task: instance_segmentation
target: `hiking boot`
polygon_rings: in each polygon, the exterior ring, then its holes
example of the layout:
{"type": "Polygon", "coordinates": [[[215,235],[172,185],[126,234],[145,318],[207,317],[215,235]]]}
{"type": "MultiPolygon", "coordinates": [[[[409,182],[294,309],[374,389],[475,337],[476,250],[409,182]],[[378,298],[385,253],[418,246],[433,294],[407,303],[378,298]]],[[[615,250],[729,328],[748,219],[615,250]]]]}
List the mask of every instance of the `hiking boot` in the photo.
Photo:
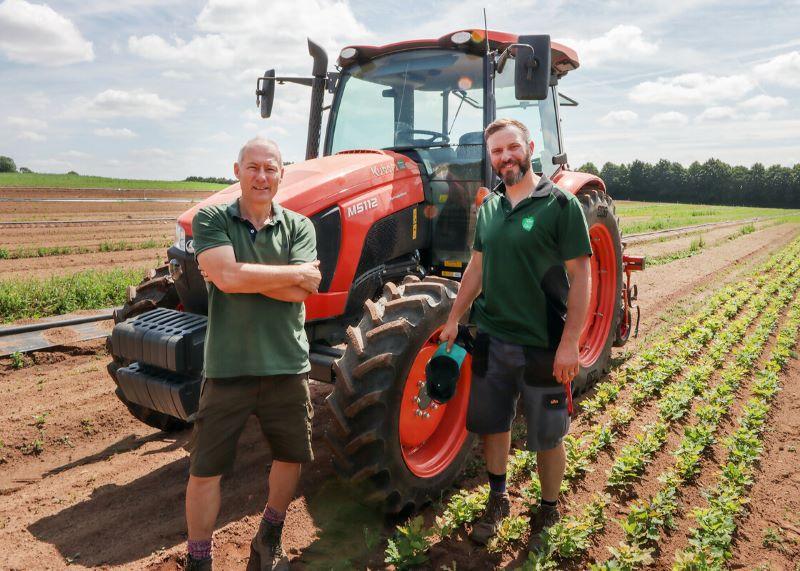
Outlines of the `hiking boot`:
{"type": "Polygon", "coordinates": [[[211,557],[200,559],[194,559],[191,555],[187,554],[186,558],[186,562],[184,567],[185,571],[212,571],[212,559],[211,557]]]}
{"type": "Polygon", "coordinates": [[[269,523],[262,518],[259,528],[251,543],[250,557],[247,566],[247,571],[284,571],[289,570],[288,559],[282,548],[281,542],[281,538],[283,527],[283,523],[277,526],[269,523]]]}
{"type": "Polygon", "coordinates": [[[474,525],[470,534],[470,538],[477,543],[481,544],[485,544],[496,534],[501,521],[510,514],[510,499],[508,493],[496,493],[490,492],[486,507],[484,513],[478,521],[474,525]]]}
{"type": "Polygon", "coordinates": [[[542,532],[556,523],[560,520],[560,513],[557,506],[552,506],[540,505],[538,509],[531,519],[530,532],[530,537],[528,545],[529,553],[538,550],[542,544],[542,532]]]}

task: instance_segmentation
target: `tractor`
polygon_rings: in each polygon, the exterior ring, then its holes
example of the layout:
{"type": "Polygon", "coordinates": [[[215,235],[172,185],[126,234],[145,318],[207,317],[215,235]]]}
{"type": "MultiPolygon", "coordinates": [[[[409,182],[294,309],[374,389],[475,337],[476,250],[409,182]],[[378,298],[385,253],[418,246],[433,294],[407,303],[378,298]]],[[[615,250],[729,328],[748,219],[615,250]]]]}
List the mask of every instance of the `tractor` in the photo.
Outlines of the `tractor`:
{"type": "MultiPolygon", "coordinates": [[[[277,84],[294,83],[310,87],[311,101],[305,162],[288,165],[276,199],[285,207],[308,216],[315,226],[322,279],[318,292],[306,300],[306,330],[310,344],[311,378],[334,385],[326,401],[331,421],[324,434],[337,470],[348,479],[367,482],[371,498],[382,503],[388,514],[411,511],[435,497],[455,480],[474,444],[464,425],[471,377],[467,355],[453,398],[442,405],[426,395],[425,366],[438,346],[438,335],[456,296],[460,278],[469,258],[478,207],[496,182],[483,139],[483,129],[498,116],[518,119],[529,127],[535,144],[531,167],[580,199],[589,228],[592,247],[591,303],[580,346],[580,373],[572,385],[574,396],[586,391],[608,370],[612,346],[622,346],[638,326],[635,286],[631,287],[631,273],[644,267],[642,257],[625,256],[614,205],[599,177],[570,170],[562,138],[559,108],[578,104],[558,91],[559,83],[580,64],[575,52],[543,35],[522,35],[480,30],[460,30],[437,39],[415,40],[379,46],[353,45],[340,50],[335,71],[329,71],[325,50],[308,40],[313,67],[312,77],[280,77],[271,69],[257,80],[256,97],[263,118],[271,115],[277,84]],[[320,154],[323,110],[329,111],[320,154]],[[323,106],[326,92],[332,95],[330,107],[323,106]]],[[[113,360],[108,367],[119,398],[136,418],[163,431],[180,430],[192,424],[200,396],[208,293],[195,258],[191,234],[192,217],[203,205],[233,202],[241,192],[234,183],[178,217],[176,242],[168,251],[168,262],[127,292],[127,303],[115,312],[116,323],[107,344],[113,360]]]]}

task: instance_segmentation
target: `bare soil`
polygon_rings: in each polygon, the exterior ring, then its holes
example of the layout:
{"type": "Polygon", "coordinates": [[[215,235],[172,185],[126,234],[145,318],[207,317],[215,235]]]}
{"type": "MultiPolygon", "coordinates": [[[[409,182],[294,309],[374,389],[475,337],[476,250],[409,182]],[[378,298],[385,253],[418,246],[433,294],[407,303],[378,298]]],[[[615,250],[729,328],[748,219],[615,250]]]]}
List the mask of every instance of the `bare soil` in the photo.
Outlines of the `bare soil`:
{"type": "Polygon", "coordinates": [[[166,257],[166,248],[161,248],[111,252],[100,252],[88,254],[75,254],[4,260],[0,260],[0,280],[12,278],[44,278],[59,275],[66,275],[86,270],[106,270],[114,268],[141,268],[143,272],[150,268],[160,265],[166,257]]]}
{"type": "MultiPolygon", "coordinates": [[[[14,369],[10,359],[0,359],[0,545],[0,569],[112,568],[174,570],[180,567],[185,549],[184,490],[188,472],[187,431],[174,434],[161,433],[136,421],[113,394],[113,385],[105,370],[108,358],[101,340],[34,353],[22,369],[14,369]]],[[[305,468],[297,498],[290,507],[284,539],[295,569],[383,569],[385,541],[397,522],[385,520],[378,510],[361,504],[362,491],[338,482],[321,436],[331,421],[323,404],[331,387],[313,382],[315,461],[305,468]]],[[[790,567],[797,555],[795,539],[800,538],[796,486],[797,447],[800,443],[800,426],[795,414],[800,402],[800,368],[794,362],[773,416],[775,431],[770,433],[749,516],[738,538],[733,564],[750,568],[764,560],[790,567]],[[763,546],[764,529],[778,526],[788,554],[763,546]]],[[[630,342],[625,351],[636,351],[650,333],[679,318],[681,309],[694,304],[724,283],[737,277],[799,234],[796,224],[771,227],[704,251],[692,258],[654,267],[637,276],[642,308],[641,338],[630,342]]],[[[223,482],[223,506],[215,536],[215,563],[218,569],[244,569],[251,539],[265,500],[269,453],[253,421],[241,439],[235,469],[223,482]]],[[[520,545],[493,557],[469,543],[463,534],[431,550],[431,568],[484,569],[521,563],[520,545]]],[[[469,485],[481,481],[481,468],[473,468],[458,485],[469,485]]],[[[575,430],[582,428],[580,416],[575,422],[575,430]]],[[[433,512],[429,509],[422,513],[429,519],[433,512]]],[[[630,248],[636,254],[648,249],[630,248]]]]}

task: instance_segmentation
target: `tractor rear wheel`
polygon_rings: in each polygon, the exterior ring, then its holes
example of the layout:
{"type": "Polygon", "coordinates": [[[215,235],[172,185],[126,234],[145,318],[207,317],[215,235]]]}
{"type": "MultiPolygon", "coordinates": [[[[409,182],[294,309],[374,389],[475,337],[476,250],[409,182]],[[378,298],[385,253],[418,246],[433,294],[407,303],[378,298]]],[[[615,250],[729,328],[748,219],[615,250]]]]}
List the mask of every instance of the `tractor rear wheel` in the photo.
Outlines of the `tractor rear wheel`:
{"type": "Polygon", "coordinates": [[[389,282],[378,301],[367,300],[361,322],[347,330],[347,345],[344,355],[335,363],[336,383],[326,402],[334,420],[325,437],[332,451],[336,468],[345,477],[354,481],[369,481],[373,486],[370,500],[383,502],[387,513],[410,512],[431,500],[452,483],[461,470],[473,445],[473,437],[466,431],[465,422],[471,376],[471,360],[469,356],[464,360],[455,396],[445,404],[420,409],[415,399],[425,379],[425,366],[438,346],[438,335],[450,311],[458,289],[457,282],[437,277],[422,279],[408,275],[400,286],[389,282]]]}
{"type": "MultiPolygon", "coordinates": [[[[114,320],[116,324],[147,311],[158,308],[164,308],[175,309],[178,305],[179,301],[176,289],[170,278],[168,266],[164,265],[152,271],[150,276],[144,279],[136,288],[136,295],[121,308],[114,311],[114,320]]],[[[172,432],[186,429],[191,425],[182,420],[145,407],[127,400],[121,390],[117,388],[115,394],[128,409],[132,416],[151,427],[167,432],[172,432]]],[[[127,366],[129,362],[113,354],[110,335],[106,341],[106,346],[112,361],[106,366],[109,373],[117,386],[117,370],[122,367],[127,366]]]]}
{"type": "Polygon", "coordinates": [[[622,243],[613,201],[606,193],[591,188],[578,192],[577,196],[582,206],[588,226],[592,249],[591,266],[591,295],[589,308],[580,341],[580,373],[573,382],[573,392],[577,395],[591,388],[601,376],[610,370],[611,352],[623,314],[622,293],[623,278],[622,243]]]}

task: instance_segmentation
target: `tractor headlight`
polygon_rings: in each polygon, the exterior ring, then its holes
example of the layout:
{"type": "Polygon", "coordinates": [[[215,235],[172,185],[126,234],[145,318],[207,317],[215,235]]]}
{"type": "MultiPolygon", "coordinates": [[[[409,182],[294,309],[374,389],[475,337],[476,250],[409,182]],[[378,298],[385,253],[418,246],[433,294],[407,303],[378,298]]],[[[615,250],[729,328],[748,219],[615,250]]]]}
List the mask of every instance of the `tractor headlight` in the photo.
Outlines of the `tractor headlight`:
{"type": "Polygon", "coordinates": [[[181,250],[186,250],[186,236],[184,230],[180,224],[176,224],[176,240],[174,246],[175,247],[181,250]]]}

